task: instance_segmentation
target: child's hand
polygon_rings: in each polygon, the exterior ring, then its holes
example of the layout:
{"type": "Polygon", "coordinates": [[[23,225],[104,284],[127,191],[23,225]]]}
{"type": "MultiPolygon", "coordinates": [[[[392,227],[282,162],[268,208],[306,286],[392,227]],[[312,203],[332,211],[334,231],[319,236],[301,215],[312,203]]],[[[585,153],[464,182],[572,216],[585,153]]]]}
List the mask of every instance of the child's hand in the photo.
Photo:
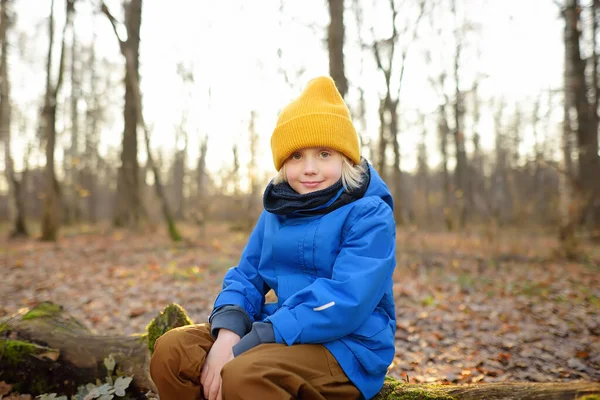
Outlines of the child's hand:
{"type": "Polygon", "coordinates": [[[239,342],[241,338],[233,332],[226,329],[220,329],[217,338],[208,354],[202,369],[200,382],[203,388],[205,398],[208,400],[221,400],[221,378],[220,374],[222,369],[225,364],[234,358],[232,350],[233,346],[239,342]]]}

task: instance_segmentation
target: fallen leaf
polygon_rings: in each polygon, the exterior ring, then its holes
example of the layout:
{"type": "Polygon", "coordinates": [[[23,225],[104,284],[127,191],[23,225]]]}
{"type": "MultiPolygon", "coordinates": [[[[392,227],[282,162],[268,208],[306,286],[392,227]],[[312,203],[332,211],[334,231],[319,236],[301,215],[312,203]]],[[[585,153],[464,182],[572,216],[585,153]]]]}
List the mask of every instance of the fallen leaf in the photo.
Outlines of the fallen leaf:
{"type": "Polygon", "coordinates": [[[9,384],[4,381],[0,381],[0,396],[3,396],[11,392],[12,388],[12,385],[9,384]]]}
{"type": "Polygon", "coordinates": [[[146,313],[146,309],[143,307],[138,307],[131,310],[130,309],[129,316],[131,318],[135,318],[140,316],[146,313]]]}
{"type": "Polygon", "coordinates": [[[46,358],[56,362],[60,355],[60,352],[58,351],[50,351],[48,352],[42,353],[36,356],[39,359],[46,358]]]}

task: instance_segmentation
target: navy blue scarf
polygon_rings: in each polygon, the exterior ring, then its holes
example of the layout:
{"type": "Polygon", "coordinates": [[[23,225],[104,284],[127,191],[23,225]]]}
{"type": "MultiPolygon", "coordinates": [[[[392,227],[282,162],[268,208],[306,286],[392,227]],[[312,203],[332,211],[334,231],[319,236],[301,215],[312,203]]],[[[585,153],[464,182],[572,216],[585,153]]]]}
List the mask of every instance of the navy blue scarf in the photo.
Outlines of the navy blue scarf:
{"type": "Polygon", "coordinates": [[[370,174],[367,163],[365,161],[366,171],[363,175],[360,186],[352,191],[348,191],[344,189],[341,179],[330,187],[317,191],[305,194],[299,194],[286,182],[275,185],[271,181],[265,191],[263,197],[263,202],[265,210],[271,213],[281,215],[319,215],[328,213],[354,201],[363,197],[370,182],[370,174]]]}

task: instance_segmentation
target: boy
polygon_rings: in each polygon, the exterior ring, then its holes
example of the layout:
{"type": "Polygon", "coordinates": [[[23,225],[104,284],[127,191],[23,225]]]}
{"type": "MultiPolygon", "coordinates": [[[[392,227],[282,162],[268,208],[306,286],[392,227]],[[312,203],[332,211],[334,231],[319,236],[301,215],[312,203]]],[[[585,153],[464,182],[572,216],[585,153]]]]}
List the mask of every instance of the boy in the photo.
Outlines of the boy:
{"type": "Polygon", "coordinates": [[[375,170],[361,157],[357,135],[344,102],[330,77],[320,77],[310,81],[303,93],[281,112],[271,140],[273,159],[278,175],[266,188],[263,201],[265,209],[254,228],[238,265],[226,272],[222,291],[216,299],[208,324],[181,327],[168,332],[157,341],[151,364],[151,372],[162,400],[206,398],[210,399],[346,399],[371,398],[381,389],[386,372],[394,357],[395,314],[392,287],[392,275],[395,265],[395,224],[393,218],[393,202],[388,189],[375,170]],[[272,288],[277,295],[278,303],[265,303],[265,295],[272,288]]]}

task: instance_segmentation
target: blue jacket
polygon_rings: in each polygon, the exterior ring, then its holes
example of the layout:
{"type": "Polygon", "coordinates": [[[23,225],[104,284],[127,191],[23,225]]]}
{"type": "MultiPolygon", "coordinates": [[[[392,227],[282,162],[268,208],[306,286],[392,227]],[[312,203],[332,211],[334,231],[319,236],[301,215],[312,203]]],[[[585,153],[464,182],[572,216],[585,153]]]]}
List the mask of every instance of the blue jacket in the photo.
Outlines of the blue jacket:
{"type": "Polygon", "coordinates": [[[366,398],[371,398],[381,389],[387,369],[395,355],[394,339],[396,328],[392,276],[395,265],[395,223],[393,217],[393,202],[388,188],[373,168],[369,165],[371,177],[365,196],[327,214],[312,216],[282,216],[263,211],[252,233],[238,265],[226,272],[222,291],[215,301],[215,309],[227,305],[240,305],[254,321],[272,322],[276,343],[295,344],[323,344],[334,356],[348,377],[366,398]],[[278,296],[278,303],[265,303],[265,294],[272,288],[278,296]]]}

